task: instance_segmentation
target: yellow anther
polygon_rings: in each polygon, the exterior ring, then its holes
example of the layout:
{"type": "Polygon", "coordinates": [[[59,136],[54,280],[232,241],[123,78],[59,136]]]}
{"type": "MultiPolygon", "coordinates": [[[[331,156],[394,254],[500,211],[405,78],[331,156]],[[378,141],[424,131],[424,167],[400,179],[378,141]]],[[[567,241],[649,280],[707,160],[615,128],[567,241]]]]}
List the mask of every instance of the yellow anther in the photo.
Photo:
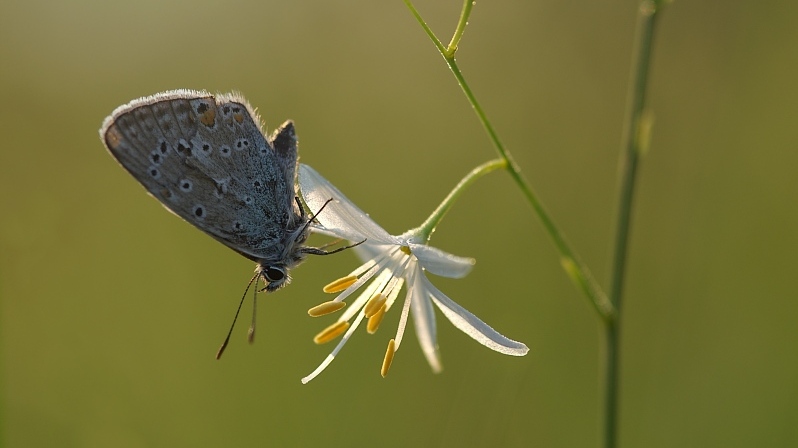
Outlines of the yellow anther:
{"type": "Polygon", "coordinates": [[[401,245],[400,250],[407,255],[412,255],[412,253],[411,249],[407,246],[402,246],[401,245]]]}
{"type": "Polygon", "coordinates": [[[377,330],[386,312],[386,307],[384,302],[381,307],[377,311],[377,312],[368,319],[367,326],[367,330],[369,334],[374,334],[377,330]]]}
{"type": "Polygon", "coordinates": [[[394,357],[395,351],[395,340],[391,339],[388,345],[381,369],[381,375],[384,379],[386,377],[391,366],[394,357]]]}
{"type": "Polygon", "coordinates": [[[382,294],[375,294],[369,301],[364,308],[364,313],[366,318],[370,318],[375,315],[386,301],[386,296],[382,294]]]}
{"type": "Polygon", "coordinates": [[[337,302],[335,301],[329,301],[318,305],[308,310],[308,314],[312,317],[317,317],[332,313],[337,311],[341,309],[346,306],[346,303],[342,301],[337,302]]]}
{"type": "Polygon", "coordinates": [[[348,329],[350,325],[348,321],[341,321],[329,326],[323,330],[314,337],[314,342],[317,344],[323,344],[329,342],[337,337],[343,333],[348,329]]]}
{"type": "Polygon", "coordinates": [[[327,285],[323,288],[323,292],[328,293],[336,293],[344,290],[350,286],[357,281],[357,276],[350,275],[339,279],[332,282],[327,285]]]}

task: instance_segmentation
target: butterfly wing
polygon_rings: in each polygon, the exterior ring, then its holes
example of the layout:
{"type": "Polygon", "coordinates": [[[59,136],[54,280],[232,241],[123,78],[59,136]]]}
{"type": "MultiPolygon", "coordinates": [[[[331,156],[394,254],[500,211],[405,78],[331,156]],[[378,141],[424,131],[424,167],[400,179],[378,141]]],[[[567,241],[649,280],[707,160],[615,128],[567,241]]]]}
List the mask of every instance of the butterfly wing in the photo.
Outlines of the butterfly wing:
{"type": "Polygon", "coordinates": [[[292,138],[293,144],[282,146],[278,152],[261,131],[259,118],[250,105],[240,96],[235,94],[214,96],[202,91],[177,90],[139,99],[117,109],[105,121],[100,131],[101,137],[112,156],[157,199],[168,209],[203,231],[250,259],[279,261],[294,230],[303,223],[294,204],[297,149],[293,126],[284,133],[292,138]]]}

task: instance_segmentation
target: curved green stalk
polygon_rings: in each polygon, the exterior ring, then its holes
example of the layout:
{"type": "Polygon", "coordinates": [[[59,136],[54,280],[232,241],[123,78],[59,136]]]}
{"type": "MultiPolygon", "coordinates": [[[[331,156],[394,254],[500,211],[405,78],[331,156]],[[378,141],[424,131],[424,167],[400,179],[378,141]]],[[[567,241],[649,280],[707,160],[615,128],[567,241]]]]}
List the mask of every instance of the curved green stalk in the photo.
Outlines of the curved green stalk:
{"type": "Polygon", "coordinates": [[[637,31],[635,41],[635,49],[623,136],[621,160],[621,179],[618,192],[618,205],[610,287],[610,299],[616,311],[616,318],[605,323],[604,378],[605,393],[604,402],[603,448],[612,448],[617,447],[619,370],[619,331],[625,270],[627,259],[631,217],[638,160],[647,147],[650,123],[646,118],[645,110],[646,90],[649,72],[656,15],[658,4],[651,0],[643,0],[639,6],[637,31]]]}
{"type": "MultiPolygon", "coordinates": [[[[506,168],[536,212],[560,253],[562,266],[576,284],[591,301],[603,321],[605,330],[603,444],[604,448],[614,448],[617,444],[619,372],[619,321],[627,256],[634,191],[639,156],[645,151],[648,141],[650,122],[645,114],[645,95],[649,69],[656,13],[661,1],[642,0],[639,10],[639,22],[635,42],[636,49],[632,69],[632,78],[623,135],[621,162],[621,174],[609,298],[603,292],[586,267],[573,252],[515,163],[510,153],[504,147],[497,134],[464,78],[455,60],[455,54],[465,29],[473,4],[471,0],[465,0],[458,25],[450,43],[445,47],[425,22],[409,0],[404,0],[411,12],[440,52],[481,122],[506,168]]],[[[452,192],[421,228],[427,230],[429,235],[462,190],[478,177],[501,166],[495,162],[489,162],[471,172],[452,192]]]]}
{"type": "Polygon", "coordinates": [[[445,47],[425,22],[413,5],[410,0],[404,0],[411,12],[438,49],[457,81],[486,131],[500,157],[506,161],[506,168],[511,176],[532,206],[560,253],[561,263],[566,272],[579,289],[585,293],[598,313],[604,321],[611,321],[614,317],[615,312],[611,303],[591,274],[587,267],[570,247],[565,238],[553,221],[532,188],[523,176],[520,169],[502,143],[493,127],[462,74],[455,60],[455,54],[473,5],[471,0],[465,0],[462,13],[455,33],[449,46],[445,47]]]}
{"type": "Polygon", "coordinates": [[[460,39],[461,39],[466,27],[468,18],[470,15],[471,10],[475,2],[471,1],[464,1],[463,9],[455,31],[449,44],[445,56],[453,58],[458,46],[460,39]]]}
{"type": "Polygon", "coordinates": [[[442,202],[416,231],[428,242],[436,227],[457,199],[465,190],[469,186],[479,178],[497,169],[507,167],[507,162],[503,159],[496,159],[485,163],[475,168],[466,175],[453,189],[442,202]]]}

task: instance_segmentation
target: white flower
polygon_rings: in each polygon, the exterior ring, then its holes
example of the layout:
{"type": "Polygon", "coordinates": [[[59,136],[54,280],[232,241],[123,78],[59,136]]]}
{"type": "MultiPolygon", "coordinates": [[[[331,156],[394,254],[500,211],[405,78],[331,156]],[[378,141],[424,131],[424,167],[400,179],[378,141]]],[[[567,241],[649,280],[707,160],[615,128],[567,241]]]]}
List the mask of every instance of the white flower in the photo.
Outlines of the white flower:
{"type": "Polygon", "coordinates": [[[366,241],[355,248],[365,263],[347,276],[325,287],[325,292],[342,292],[333,300],[308,310],[311,316],[319,316],[339,310],[346,305],[343,301],[367,282],[371,281],[333,325],[329,326],[313,339],[317,344],[328,342],[345,332],[343,338],[316,370],[301,381],[307,383],[323,371],[333,360],[364,318],[368,319],[367,327],[368,333],[374,333],[386,312],[392,308],[403,286],[407,289],[395,338],[390,340],[381,371],[382,376],[386,376],[394,355],[400,346],[409,314],[412,314],[419,343],[434,373],[442,369],[437,342],[434,303],[452,324],[488,348],[507,355],[522,356],[529,351],[525,344],[506,338],[438,290],[427,278],[424,271],[449,278],[462,278],[472,269],[475,259],[455,256],[425,244],[426,238],[418,228],[397,236],[390,235],[312,168],[306,165],[299,165],[299,185],[305,202],[312,212],[319,212],[313,231],[355,242],[366,241]]]}

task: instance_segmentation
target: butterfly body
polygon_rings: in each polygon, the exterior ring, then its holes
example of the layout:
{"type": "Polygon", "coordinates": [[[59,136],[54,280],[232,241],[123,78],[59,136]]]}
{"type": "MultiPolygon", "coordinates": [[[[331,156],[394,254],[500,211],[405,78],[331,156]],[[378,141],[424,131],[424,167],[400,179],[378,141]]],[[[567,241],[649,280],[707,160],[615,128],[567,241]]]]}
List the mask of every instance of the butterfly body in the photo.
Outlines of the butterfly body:
{"type": "Polygon", "coordinates": [[[289,270],[301,262],[307,253],[317,253],[318,249],[302,246],[309,234],[308,218],[296,197],[295,184],[298,155],[294,124],[288,120],[269,137],[261,131],[260,118],[244,98],[237,94],[215,95],[200,91],[174,90],[135,100],[116,109],[104,122],[100,131],[101,139],[111,154],[146,190],[169,210],[227,246],[258,264],[257,270],[267,283],[266,290],[275,291],[290,281],[289,270]]]}

